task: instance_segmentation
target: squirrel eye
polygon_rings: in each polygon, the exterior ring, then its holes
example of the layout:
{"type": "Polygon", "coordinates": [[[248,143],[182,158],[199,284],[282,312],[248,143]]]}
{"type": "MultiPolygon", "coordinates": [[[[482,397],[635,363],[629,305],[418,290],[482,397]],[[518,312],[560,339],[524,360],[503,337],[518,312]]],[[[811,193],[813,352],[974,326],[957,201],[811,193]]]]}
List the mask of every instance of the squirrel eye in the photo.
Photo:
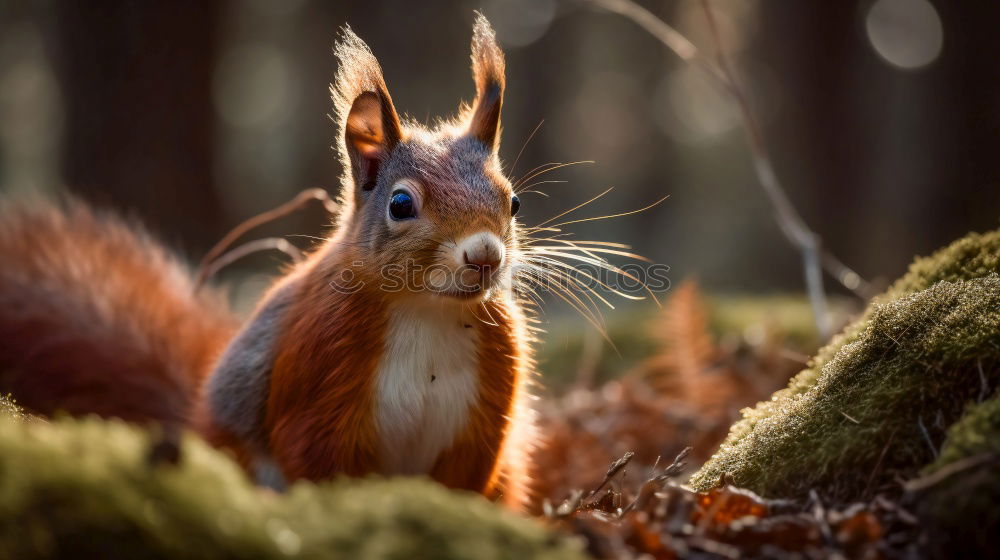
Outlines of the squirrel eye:
{"type": "Polygon", "coordinates": [[[412,195],[405,191],[399,190],[392,194],[389,205],[389,212],[391,217],[395,220],[404,220],[416,217],[416,211],[412,195]]]}
{"type": "Polygon", "coordinates": [[[511,200],[511,214],[512,216],[516,215],[520,207],[520,203],[518,195],[514,195],[511,200]]]}

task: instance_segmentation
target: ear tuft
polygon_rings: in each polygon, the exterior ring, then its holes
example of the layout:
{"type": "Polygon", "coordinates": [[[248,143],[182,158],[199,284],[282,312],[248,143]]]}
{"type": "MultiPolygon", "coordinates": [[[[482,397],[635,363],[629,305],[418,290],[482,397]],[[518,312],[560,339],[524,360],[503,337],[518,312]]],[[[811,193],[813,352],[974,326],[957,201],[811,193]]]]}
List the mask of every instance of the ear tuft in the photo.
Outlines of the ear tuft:
{"type": "Polygon", "coordinates": [[[365,192],[373,187],[378,167],[384,157],[402,137],[402,127],[385,83],[380,65],[368,46],[349,27],[345,25],[334,48],[334,53],[339,62],[331,93],[338,133],[338,148],[342,163],[351,168],[355,186],[365,192]]]}
{"type": "Polygon", "coordinates": [[[489,22],[482,13],[476,12],[473,28],[472,49],[472,64],[477,94],[470,124],[470,133],[477,137],[489,147],[496,150],[498,146],[500,122],[500,114],[505,86],[505,65],[504,54],[497,44],[495,33],[489,22]]]}
{"type": "Polygon", "coordinates": [[[349,26],[344,26],[341,30],[340,36],[334,47],[334,54],[339,63],[334,82],[331,86],[331,92],[336,118],[342,132],[345,129],[350,110],[356,99],[364,93],[371,92],[389,98],[387,89],[379,63],[366,43],[356,35],[349,26]]]}
{"type": "Polygon", "coordinates": [[[504,88],[505,63],[504,54],[497,44],[495,33],[490,23],[482,13],[476,11],[473,29],[472,50],[472,60],[474,76],[476,81],[477,95],[482,95],[490,86],[498,88],[502,92],[504,88]]]}

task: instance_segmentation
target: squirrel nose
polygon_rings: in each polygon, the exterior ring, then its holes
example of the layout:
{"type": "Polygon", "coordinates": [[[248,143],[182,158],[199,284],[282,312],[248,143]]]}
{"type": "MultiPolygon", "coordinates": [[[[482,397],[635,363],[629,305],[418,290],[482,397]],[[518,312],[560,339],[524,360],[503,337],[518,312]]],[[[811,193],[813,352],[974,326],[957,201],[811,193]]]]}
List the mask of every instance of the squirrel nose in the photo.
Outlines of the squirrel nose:
{"type": "Polygon", "coordinates": [[[491,255],[479,255],[471,256],[466,252],[464,255],[465,264],[471,266],[484,272],[494,270],[500,267],[501,261],[498,256],[495,257],[491,255]]]}
{"type": "Polygon", "coordinates": [[[473,267],[483,274],[489,274],[496,271],[501,265],[504,257],[504,246],[495,235],[488,233],[481,233],[470,237],[462,243],[464,264],[473,267]]]}

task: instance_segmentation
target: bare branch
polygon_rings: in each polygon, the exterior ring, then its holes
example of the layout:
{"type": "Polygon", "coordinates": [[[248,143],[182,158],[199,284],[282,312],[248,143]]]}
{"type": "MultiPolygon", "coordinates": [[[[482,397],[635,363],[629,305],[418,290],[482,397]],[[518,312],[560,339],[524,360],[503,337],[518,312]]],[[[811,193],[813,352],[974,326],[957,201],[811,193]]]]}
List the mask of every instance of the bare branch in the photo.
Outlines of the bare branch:
{"type": "Polygon", "coordinates": [[[908,481],[904,484],[904,488],[909,492],[919,492],[938,484],[950,477],[965,471],[988,463],[1000,461],[1000,454],[993,452],[985,452],[963,458],[950,463],[931,474],[926,476],[908,481]]]}
{"type": "MultiPolygon", "coordinates": [[[[196,293],[207,279],[224,266],[248,253],[241,253],[218,266],[214,264],[235,241],[254,228],[288,215],[300,209],[313,200],[320,201],[331,214],[336,213],[339,207],[336,202],[332,200],[327,192],[319,187],[302,191],[291,200],[275,208],[252,217],[237,225],[204,256],[200,264],[194,287],[196,293]]],[[[290,243],[280,244],[273,241],[262,241],[248,252],[270,249],[276,249],[291,255],[302,255],[290,243]]]]}
{"type": "Polygon", "coordinates": [[[267,250],[277,250],[287,255],[296,263],[301,262],[304,258],[303,252],[285,239],[271,237],[250,241],[220,255],[201,269],[195,286],[196,290],[200,288],[204,282],[212,277],[219,271],[230,264],[251,254],[267,250]]]}
{"type": "Polygon", "coordinates": [[[641,6],[629,0],[591,0],[596,4],[607,10],[620,14],[641,26],[660,41],[682,59],[689,62],[695,62],[700,56],[698,49],[693,43],[675,29],[641,6]]]}
{"type": "Polygon", "coordinates": [[[824,267],[841,283],[860,296],[867,297],[867,285],[856,272],[846,267],[839,259],[821,249],[821,239],[806,224],[790,201],[777,176],[758,119],[752,109],[745,91],[739,84],[724,53],[721,38],[709,0],[701,0],[708,24],[717,52],[715,62],[705,58],[695,45],[682,34],[655,15],[631,0],[589,0],[594,4],[629,19],[642,27],[683,60],[696,65],[720,83],[738,106],[746,132],[756,175],[775,212],[776,219],[784,235],[802,253],[806,284],[818,331],[823,338],[829,337],[832,329],[823,282],[822,271],[824,267]]]}
{"type": "Polygon", "coordinates": [[[836,279],[846,288],[855,293],[855,295],[864,300],[870,299],[876,295],[875,288],[871,283],[865,280],[856,272],[847,266],[831,253],[824,250],[822,254],[823,268],[836,279]]]}
{"type": "Polygon", "coordinates": [[[808,228],[788,198],[775,173],[759,122],[751,108],[745,92],[739,85],[726,57],[710,0],[701,0],[702,5],[717,52],[718,64],[728,84],[728,90],[737,102],[747,131],[755,170],[759,181],[775,209],[779,224],[788,239],[799,248],[802,253],[807,290],[820,336],[825,339],[831,335],[832,328],[823,284],[820,253],[821,238],[808,228]]]}

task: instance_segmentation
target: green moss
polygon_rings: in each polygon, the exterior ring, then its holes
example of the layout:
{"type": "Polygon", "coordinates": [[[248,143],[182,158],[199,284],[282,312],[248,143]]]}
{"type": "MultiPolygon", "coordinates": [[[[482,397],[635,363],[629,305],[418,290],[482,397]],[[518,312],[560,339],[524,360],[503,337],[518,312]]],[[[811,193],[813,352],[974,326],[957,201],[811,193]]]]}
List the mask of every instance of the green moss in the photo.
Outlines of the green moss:
{"type": "Polygon", "coordinates": [[[924,472],[934,483],[918,492],[917,511],[929,529],[931,545],[939,557],[976,557],[986,550],[995,550],[1000,543],[1000,469],[1000,394],[969,409],[962,418],[951,427],[940,455],[924,472]]]}
{"type": "Polygon", "coordinates": [[[980,403],[969,407],[965,414],[948,431],[947,438],[937,459],[924,470],[931,475],[946,466],[963,459],[985,453],[993,453],[1000,456],[1000,394],[980,403]]]}
{"type": "Polygon", "coordinates": [[[143,430],[115,421],[62,419],[54,422],[0,420],[0,557],[7,558],[175,558],[578,558],[582,554],[535,522],[508,513],[479,497],[450,491],[430,482],[418,480],[392,480],[340,481],[323,485],[297,484],[284,496],[256,489],[233,462],[192,436],[183,438],[180,465],[149,466],[150,438],[143,430]]]}
{"type": "Polygon", "coordinates": [[[930,447],[943,438],[943,430],[960,416],[964,405],[979,393],[981,365],[992,387],[1000,380],[1000,275],[1000,231],[982,235],[972,235],[927,258],[916,261],[908,273],[872,304],[863,316],[817,354],[811,365],[768,401],[746,411],[716,454],[690,481],[697,488],[709,488],[724,472],[733,475],[737,483],[770,496],[799,496],[813,487],[826,494],[854,499],[901,471],[913,473],[934,458],[930,447]]]}
{"type": "Polygon", "coordinates": [[[1000,273],[1000,230],[980,234],[972,233],[927,257],[918,257],[910,266],[907,273],[893,284],[882,298],[891,299],[925,289],[940,281],[952,282],[984,277],[992,273],[1000,273]]]}
{"type": "Polygon", "coordinates": [[[795,391],[802,391],[811,387],[823,366],[833,358],[840,349],[854,341],[866,327],[868,318],[877,305],[924,290],[941,281],[953,282],[984,277],[992,273],[1000,273],[1000,230],[980,234],[973,232],[928,256],[916,258],[905,274],[891,285],[885,293],[875,298],[864,314],[856,321],[848,326],[817,353],[809,368],[801,373],[789,386],[795,391]]]}

